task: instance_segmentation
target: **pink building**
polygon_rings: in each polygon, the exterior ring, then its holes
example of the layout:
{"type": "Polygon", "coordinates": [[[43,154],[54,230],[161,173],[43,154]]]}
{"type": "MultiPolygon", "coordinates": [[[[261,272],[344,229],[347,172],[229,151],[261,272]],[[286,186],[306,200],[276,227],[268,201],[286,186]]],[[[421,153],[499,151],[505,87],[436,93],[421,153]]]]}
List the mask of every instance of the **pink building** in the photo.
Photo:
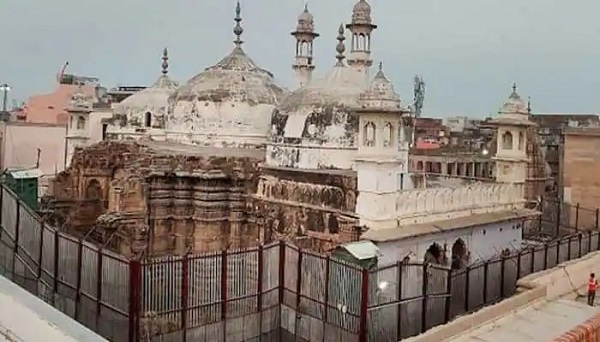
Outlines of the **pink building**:
{"type": "MultiPolygon", "coordinates": [[[[77,91],[79,86],[75,84],[58,84],[56,88],[52,93],[36,95],[30,97],[22,109],[20,115],[25,117],[25,121],[31,123],[39,123],[67,125],[69,115],[65,110],[70,100],[72,95],[77,91]]],[[[96,85],[87,83],[83,85],[83,91],[85,96],[95,97],[96,85]]]]}

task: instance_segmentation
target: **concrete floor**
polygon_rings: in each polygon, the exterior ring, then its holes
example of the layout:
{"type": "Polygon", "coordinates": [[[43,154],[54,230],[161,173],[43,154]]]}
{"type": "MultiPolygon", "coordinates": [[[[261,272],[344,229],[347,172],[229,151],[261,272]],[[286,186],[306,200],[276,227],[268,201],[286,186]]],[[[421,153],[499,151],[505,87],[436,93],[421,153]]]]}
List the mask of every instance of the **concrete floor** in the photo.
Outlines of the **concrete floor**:
{"type": "Polygon", "coordinates": [[[565,298],[550,302],[541,302],[519,310],[496,321],[492,322],[456,337],[450,341],[455,342],[538,342],[551,341],[565,332],[591,318],[600,311],[600,300],[596,297],[597,305],[593,307],[587,306],[585,298],[572,299],[565,298]]]}

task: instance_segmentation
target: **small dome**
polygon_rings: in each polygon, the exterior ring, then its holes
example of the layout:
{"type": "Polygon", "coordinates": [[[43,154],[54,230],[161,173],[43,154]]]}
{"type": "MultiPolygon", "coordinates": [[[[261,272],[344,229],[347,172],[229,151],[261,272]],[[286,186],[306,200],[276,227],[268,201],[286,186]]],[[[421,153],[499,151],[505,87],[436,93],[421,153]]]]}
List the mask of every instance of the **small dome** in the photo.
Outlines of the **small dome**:
{"type": "Polygon", "coordinates": [[[363,23],[370,24],[371,22],[371,7],[366,0],[359,0],[354,6],[352,12],[352,24],[359,24],[363,23]]]}
{"type": "Polygon", "coordinates": [[[517,92],[516,84],[513,84],[513,90],[507,100],[502,106],[500,110],[500,114],[525,114],[525,115],[529,114],[528,105],[523,101],[521,97],[517,92]]]}
{"type": "Polygon", "coordinates": [[[115,113],[118,114],[134,115],[150,112],[154,114],[160,114],[164,115],[168,99],[174,92],[177,88],[177,83],[173,81],[166,75],[161,75],[153,85],[138,92],[130,96],[115,106],[115,113]]]}
{"type": "Polygon", "coordinates": [[[278,108],[280,112],[288,112],[296,110],[300,107],[325,106],[344,106],[353,107],[358,105],[359,96],[364,90],[366,85],[364,75],[352,68],[349,68],[342,65],[334,67],[333,71],[325,78],[310,83],[305,87],[300,88],[291,92],[283,98],[278,108]]]}
{"type": "Polygon", "coordinates": [[[297,24],[296,31],[301,32],[313,32],[314,30],[314,19],[313,15],[309,12],[307,5],[306,5],[302,13],[298,16],[298,20],[297,24]]]}
{"type": "Polygon", "coordinates": [[[307,5],[306,4],[303,11],[298,17],[298,22],[311,23],[311,25],[314,21],[313,15],[309,12],[307,5]]]}
{"type": "Polygon", "coordinates": [[[178,84],[169,78],[168,73],[168,59],[167,50],[164,49],[162,59],[162,74],[153,85],[138,92],[130,96],[121,102],[115,105],[114,113],[117,115],[124,115],[126,119],[124,123],[134,126],[140,126],[148,114],[152,116],[153,127],[164,127],[164,118],[167,111],[168,103],[168,99],[174,92],[177,88],[178,84]]]}
{"type": "Polygon", "coordinates": [[[388,80],[383,71],[382,67],[382,63],[379,64],[379,69],[373,80],[370,84],[367,90],[360,95],[360,106],[363,108],[375,107],[389,109],[401,109],[401,103],[400,96],[395,91],[392,83],[388,80]]]}

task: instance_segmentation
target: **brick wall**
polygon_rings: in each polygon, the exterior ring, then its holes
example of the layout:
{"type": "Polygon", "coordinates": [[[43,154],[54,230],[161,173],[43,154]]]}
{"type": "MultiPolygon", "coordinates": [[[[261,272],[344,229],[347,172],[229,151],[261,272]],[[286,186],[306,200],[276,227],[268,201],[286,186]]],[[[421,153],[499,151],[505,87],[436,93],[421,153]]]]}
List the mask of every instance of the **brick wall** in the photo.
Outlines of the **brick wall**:
{"type": "MultiPolygon", "coordinates": [[[[600,134],[592,134],[592,132],[580,131],[565,132],[564,143],[564,160],[562,174],[563,194],[564,200],[573,204],[579,203],[582,208],[595,208],[600,207],[600,179],[598,170],[600,170],[600,134]]],[[[586,224],[594,224],[594,222],[579,222],[586,224]]],[[[593,221],[592,215],[588,219],[593,221]]],[[[587,220],[581,216],[580,220],[587,220]]]]}
{"type": "Polygon", "coordinates": [[[593,342],[600,341],[600,313],[597,315],[567,332],[562,335],[554,340],[554,342],[593,342]]]}

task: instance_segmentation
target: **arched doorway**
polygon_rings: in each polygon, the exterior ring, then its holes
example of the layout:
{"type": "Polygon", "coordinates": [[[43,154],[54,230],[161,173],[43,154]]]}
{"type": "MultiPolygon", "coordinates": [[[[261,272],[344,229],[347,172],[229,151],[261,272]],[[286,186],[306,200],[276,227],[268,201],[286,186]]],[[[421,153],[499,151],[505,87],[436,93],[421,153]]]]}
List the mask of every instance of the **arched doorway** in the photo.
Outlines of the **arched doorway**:
{"type": "Polygon", "coordinates": [[[103,198],[102,193],[102,189],[101,185],[99,181],[95,179],[92,179],[88,184],[86,188],[85,196],[87,200],[100,200],[103,198]]]}
{"type": "Polygon", "coordinates": [[[468,253],[466,245],[464,241],[459,237],[454,243],[452,247],[452,258],[451,269],[460,269],[464,268],[467,262],[468,257],[468,253]]]}
{"type": "Polygon", "coordinates": [[[433,243],[433,244],[429,246],[424,255],[424,262],[427,263],[439,264],[443,264],[443,251],[441,247],[437,243],[433,243]]]}

